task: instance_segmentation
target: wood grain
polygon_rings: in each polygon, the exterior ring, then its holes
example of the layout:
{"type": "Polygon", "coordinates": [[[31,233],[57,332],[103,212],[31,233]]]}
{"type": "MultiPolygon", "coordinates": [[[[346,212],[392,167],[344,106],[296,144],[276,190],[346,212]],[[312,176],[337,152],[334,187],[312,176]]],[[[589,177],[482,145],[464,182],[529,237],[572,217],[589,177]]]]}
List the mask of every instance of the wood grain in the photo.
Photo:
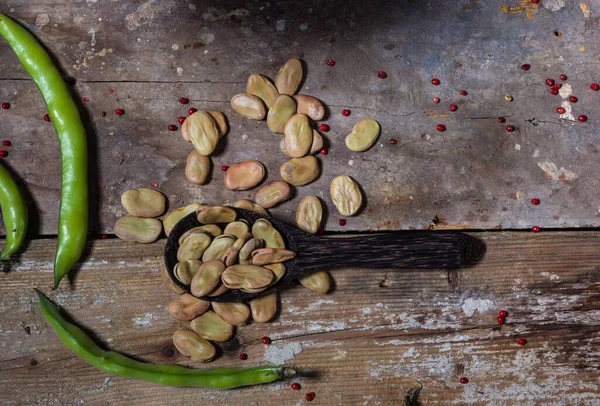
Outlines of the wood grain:
{"type": "MultiPolygon", "coordinates": [[[[575,1],[555,11],[548,5],[529,10],[532,14],[501,12],[502,1],[480,2],[435,0],[425,3],[394,1],[375,8],[367,1],[346,2],[293,1],[280,5],[233,1],[219,2],[174,0],[133,2],[78,2],[55,0],[12,3],[1,9],[30,28],[58,60],[67,77],[75,78],[74,92],[91,100],[80,104],[90,128],[93,233],[111,232],[115,220],[123,213],[118,197],[124,189],[145,187],[157,181],[173,208],[194,201],[224,203],[254,196],[254,192],[226,191],[219,167],[250,158],[262,161],[270,172],[266,181],[278,180],[278,169],[286,160],[278,148],[279,138],[268,131],[265,123],[244,120],[231,111],[228,100],[243,90],[249,73],[263,73],[272,78],[286,59],[299,56],[306,62],[307,74],[301,91],[322,99],[329,109],[328,155],[318,157],[324,171],[317,181],[296,191],[296,198],[273,211],[281,218],[291,220],[299,198],[310,194],[322,197],[329,208],[328,230],[391,230],[428,227],[434,217],[461,228],[505,228],[598,226],[598,149],[594,142],[598,121],[597,95],[586,87],[597,76],[594,61],[600,57],[594,34],[598,24],[595,16],[586,18],[575,1]],[[232,129],[214,158],[210,184],[200,187],[186,183],[183,172],[186,158],[192,148],[177,134],[166,129],[191,107],[224,111],[232,129]],[[368,205],[342,229],[327,190],[332,177],[343,174],[354,177],[364,190],[368,205]],[[586,125],[558,118],[554,110],[565,99],[549,95],[544,79],[564,72],[569,76],[567,84],[579,98],[572,113],[589,115],[586,125]],[[364,153],[351,153],[342,142],[359,118],[376,118],[384,129],[375,147],[364,153]],[[518,130],[509,134],[495,119],[503,114],[518,130]],[[533,209],[527,202],[532,197],[541,198],[543,210],[533,209]],[[559,39],[551,30],[571,28],[559,39]],[[533,67],[526,73],[518,68],[525,60],[533,67]],[[434,130],[439,122],[449,129],[442,134],[434,130]],[[184,107],[177,101],[182,95],[192,100],[184,107]],[[385,81],[376,77],[378,69],[388,72],[385,81]],[[447,111],[450,102],[459,105],[455,114],[447,111]],[[429,84],[433,76],[441,79],[440,87],[429,84]],[[122,118],[113,113],[117,107],[127,111],[122,118]],[[353,111],[350,117],[340,116],[344,107],[353,111]],[[337,61],[333,68],[324,63],[327,57],[337,61]],[[513,95],[512,104],[503,100],[506,93],[513,95]],[[458,95],[460,89],[468,89],[468,97],[458,95]],[[435,95],[443,99],[439,105],[431,101],[435,95]]],[[[38,93],[4,42],[0,44],[0,99],[12,103],[11,109],[1,111],[0,134],[13,142],[8,159],[32,196],[31,209],[40,221],[31,222],[33,234],[55,235],[59,200],[59,150],[51,125],[41,120],[45,111],[38,93]]]]}
{"type": "Polygon", "coordinates": [[[149,245],[133,245],[114,239],[93,241],[89,246],[89,256],[69,288],[65,283],[57,292],[51,292],[51,261],[55,240],[35,240],[11,272],[0,274],[0,382],[3,388],[0,401],[6,404],[65,404],[88,403],[171,404],[187,403],[279,405],[301,404],[305,393],[312,390],[318,395],[313,404],[335,405],[348,404],[397,405],[416,379],[424,385],[420,398],[423,405],[510,404],[594,405],[600,398],[600,389],[597,377],[600,361],[596,348],[600,335],[597,319],[600,313],[600,232],[552,232],[536,234],[515,232],[473,233],[489,247],[483,260],[471,268],[449,271],[344,269],[332,272],[337,286],[333,293],[321,296],[300,287],[285,292],[281,298],[281,314],[273,323],[242,326],[236,332],[242,351],[249,353],[249,361],[239,361],[236,350],[209,364],[195,367],[259,365],[269,359],[266,349],[302,350],[286,363],[301,371],[297,381],[304,385],[299,393],[291,390],[288,382],[225,392],[197,389],[172,389],[121,378],[109,378],[64,349],[40,316],[32,287],[41,288],[75,320],[90,329],[103,345],[150,362],[173,362],[192,365],[174,351],[169,338],[177,327],[186,325],[169,318],[165,307],[174,296],[166,287],[157,272],[165,240],[149,245]],[[500,327],[495,320],[500,308],[510,312],[505,325],[500,327]],[[259,343],[264,334],[274,339],[271,348],[259,343]],[[528,343],[521,348],[515,338],[524,337],[528,343]],[[457,381],[462,375],[471,380],[466,386],[457,381]]]}

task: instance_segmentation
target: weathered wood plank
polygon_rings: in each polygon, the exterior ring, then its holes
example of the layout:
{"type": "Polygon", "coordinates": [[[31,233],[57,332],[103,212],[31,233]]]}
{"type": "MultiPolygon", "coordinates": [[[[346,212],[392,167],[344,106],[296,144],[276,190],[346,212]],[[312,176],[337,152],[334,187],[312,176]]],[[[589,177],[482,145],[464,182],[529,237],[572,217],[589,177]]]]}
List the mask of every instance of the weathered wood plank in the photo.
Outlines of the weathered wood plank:
{"type": "MultiPolygon", "coordinates": [[[[76,92],[91,99],[81,105],[89,115],[94,201],[92,232],[109,232],[120,213],[119,194],[124,188],[146,186],[156,181],[175,206],[197,200],[223,203],[254,194],[222,190],[220,166],[251,157],[263,161],[269,169],[269,179],[276,179],[279,166],[286,160],[265,124],[243,120],[232,113],[227,101],[243,88],[248,74],[259,71],[273,77],[281,63],[293,55],[305,59],[309,71],[302,91],[319,97],[330,107],[329,155],[320,156],[324,175],[314,184],[299,189],[297,198],[274,211],[280,217],[290,219],[298,199],[307,194],[322,196],[330,208],[327,229],[341,229],[327,193],[330,179],[339,174],[353,175],[364,188],[368,203],[361,215],[348,221],[347,230],[424,228],[434,216],[462,227],[487,228],[565,227],[600,226],[597,208],[598,173],[597,153],[598,95],[587,88],[595,76],[600,51],[595,44],[596,14],[586,17],[578,3],[543,2],[543,7],[526,6],[530,19],[523,13],[504,14],[499,8],[504,2],[435,1],[417,5],[410,2],[389,2],[376,9],[367,2],[332,2],[326,7],[315,1],[275,4],[170,0],[153,2],[24,2],[10,4],[5,12],[27,24],[54,54],[68,76],[77,77],[76,92]],[[221,151],[214,158],[213,182],[203,187],[188,185],[183,176],[183,166],[191,146],[165,128],[188,108],[176,102],[181,95],[189,96],[194,107],[220,109],[228,115],[232,128],[221,151]],[[349,153],[342,140],[359,118],[374,117],[382,123],[383,133],[376,145],[367,153],[349,153]],[[587,124],[558,119],[554,110],[565,98],[550,95],[543,79],[563,72],[568,74],[567,86],[580,98],[572,113],[590,116],[587,124]],[[510,135],[495,118],[504,114],[519,129],[510,135]],[[527,202],[533,196],[543,199],[541,207],[533,208],[527,202]],[[350,108],[353,114],[346,119],[339,114],[342,108],[350,108]],[[523,61],[533,65],[528,73],[518,69],[523,61]],[[449,129],[442,134],[434,130],[440,121],[449,129]],[[451,102],[460,106],[451,116],[446,110],[451,102]],[[380,81],[375,73],[382,68],[389,78],[380,81]],[[118,106],[127,110],[119,119],[113,113],[118,106]],[[429,84],[433,75],[441,79],[440,87],[429,84]],[[336,59],[335,67],[326,67],[325,58],[336,59]],[[443,99],[439,106],[430,101],[435,94],[443,99]],[[470,93],[466,98],[456,93],[463,87],[470,93]],[[503,100],[507,92],[515,98],[511,104],[503,100]],[[565,34],[557,39],[553,30],[558,28],[565,34]],[[398,145],[388,144],[391,137],[398,138],[398,145]]],[[[12,102],[12,109],[1,112],[0,135],[13,141],[8,160],[23,179],[39,212],[40,222],[32,222],[34,233],[55,234],[59,195],[58,147],[51,126],[42,120],[44,110],[38,94],[5,44],[0,47],[0,99],[12,102]]]]}
{"type": "MultiPolygon", "coordinates": [[[[235,351],[210,364],[196,367],[257,365],[278,358],[265,350],[276,347],[297,355],[280,358],[307,374],[296,379],[304,386],[300,392],[291,391],[289,382],[227,392],[193,389],[174,389],[118,378],[110,378],[84,363],[62,347],[39,314],[32,286],[50,293],[53,240],[35,240],[10,273],[0,274],[0,381],[3,386],[2,401],[9,404],[56,404],[129,402],[155,404],[209,401],[213,404],[301,404],[305,392],[317,392],[316,404],[344,404],[397,405],[415,378],[425,385],[420,398],[424,404],[512,404],[593,405],[600,399],[597,375],[600,362],[596,348],[600,335],[598,320],[600,300],[599,256],[600,236],[599,232],[507,233],[477,233],[489,246],[485,258],[474,267],[449,273],[441,271],[341,270],[334,272],[337,288],[330,295],[320,296],[299,287],[281,295],[282,313],[274,323],[244,325],[236,334],[249,361],[239,361],[235,351]],[[495,319],[500,308],[510,312],[506,324],[500,328],[495,319]],[[260,343],[260,336],[269,335],[274,341],[270,348],[260,343]],[[471,379],[467,386],[457,383],[461,375],[471,379]],[[515,341],[520,335],[528,342],[523,348],[515,341]]],[[[181,323],[171,320],[164,308],[174,296],[163,284],[157,272],[164,241],[149,245],[134,245],[111,239],[94,241],[87,259],[70,288],[65,285],[49,295],[78,321],[90,329],[106,346],[151,362],[190,363],[172,351],[170,336],[181,323]]]]}

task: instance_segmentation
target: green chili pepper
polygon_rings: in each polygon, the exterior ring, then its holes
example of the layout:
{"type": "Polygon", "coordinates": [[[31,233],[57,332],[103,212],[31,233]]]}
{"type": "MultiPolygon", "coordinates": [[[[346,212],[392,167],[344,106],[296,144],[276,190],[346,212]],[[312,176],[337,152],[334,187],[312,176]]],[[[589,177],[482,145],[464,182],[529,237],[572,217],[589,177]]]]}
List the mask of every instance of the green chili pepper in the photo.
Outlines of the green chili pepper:
{"type": "Polygon", "coordinates": [[[244,386],[267,383],[283,378],[288,378],[296,374],[293,369],[276,366],[263,366],[242,369],[230,368],[220,368],[200,370],[196,370],[177,365],[164,365],[148,364],[134,360],[116,352],[104,350],[99,346],[77,326],[65,320],[60,314],[57,308],[46,296],[36,289],[43,317],[54,330],[58,337],[65,346],[84,360],[99,369],[111,375],[142,380],[168,386],[183,386],[204,387],[218,389],[229,389],[244,386]]]}
{"type": "Polygon", "coordinates": [[[0,254],[0,260],[7,260],[20,248],[25,236],[27,225],[27,210],[17,185],[6,168],[0,164],[0,204],[2,212],[2,217],[5,225],[6,233],[6,240],[2,251],[0,254]]]}
{"type": "Polygon", "coordinates": [[[54,264],[54,289],[58,286],[62,278],[70,271],[82,254],[85,245],[88,228],[87,137],[79,112],[60,73],[43,47],[24,27],[0,13],[0,33],[14,52],[27,73],[31,76],[42,96],[59,139],[62,170],[61,194],[58,227],[58,240],[54,264]]]}

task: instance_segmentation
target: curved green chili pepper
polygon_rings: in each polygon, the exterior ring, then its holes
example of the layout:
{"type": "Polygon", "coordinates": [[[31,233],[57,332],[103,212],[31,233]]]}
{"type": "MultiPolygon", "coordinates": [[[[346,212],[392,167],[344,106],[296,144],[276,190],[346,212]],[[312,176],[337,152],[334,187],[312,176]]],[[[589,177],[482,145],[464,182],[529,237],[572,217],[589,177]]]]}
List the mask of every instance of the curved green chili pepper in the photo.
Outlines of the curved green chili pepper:
{"type": "Polygon", "coordinates": [[[16,55],[25,70],[32,77],[44,100],[51,120],[59,139],[62,171],[61,194],[58,227],[58,240],[54,264],[54,289],[58,286],[62,278],[70,271],[82,254],[85,245],[88,229],[87,139],[84,127],[76,105],[60,73],[45,50],[27,30],[12,19],[0,14],[0,34],[7,42],[16,55]]]}
{"type": "Polygon", "coordinates": [[[204,387],[218,389],[229,389],[244,386],[267,383],[283,378],[288,378],[296,374],[293,369],[276,366],[263,366],[242,369],[230,368],[220,368],[200,370],[196,370],[177,365],[164,365],[148,364],[134,360],[118,353],[104,350],[99,346],[77,326],[66,321],[60,314],[56,306],[44,295],[36,289],[43,317],[54,330],[58,337],[65,346],[84,360],[99,369],[111,375],[142,380],[168,386],[182,386],[204,387]]]}
{"type": "Polygon", "coordinates": [[[27,227],[27,210],[18,187],[8,171],[3,165],[0,165],[0,205],[2,212],[2,217],[5,225],[6,233],[6,240],[2,251],[0,254],[0,260],[8,260],[19,248],[24,240],[27,227]]]}

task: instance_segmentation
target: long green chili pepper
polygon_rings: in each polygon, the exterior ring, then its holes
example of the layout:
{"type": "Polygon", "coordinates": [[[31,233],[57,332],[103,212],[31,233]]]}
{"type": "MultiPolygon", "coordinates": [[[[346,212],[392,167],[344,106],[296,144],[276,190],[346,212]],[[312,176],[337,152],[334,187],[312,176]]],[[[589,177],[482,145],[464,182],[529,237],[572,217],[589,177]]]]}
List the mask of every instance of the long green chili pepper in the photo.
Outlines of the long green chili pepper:
{"type": "Polygon", "coordinates": [[[204,387],[218,389],[228,389],[245,386],[268,383],[283,378],[288,378],[296,374],[293,369],[276,366],[262,366],[242,369],[230,368],[220,368],[196,370],[177,365],[163,365],[149,364],[134,360],[116,352],[104,350],[99,346],[77,326],[65,320],[60,314],[57,308],[46,296],[36,289],[43,317],[54,330],[61,342],[70,350],[87,362],[99,369],[111,375],[142,380],[168,386],[182,386],[204,387]]]}
{"type": "Polygon", "coordinates": [[[19,248],[24,240],[27,226],[27,210],[18,187],[8,171],[3,165],[0,165],[0,204],[2,212],[2,217],[5,225],[6,233],[6,240],[2,251],[0,254],[0,260],[8,260],[19,248]]]}
{"type": "Polygon", "coordinates": [[[60,73],[43,47],[26,29],[12,19],[0,14],[0,33],[14,52],[27,73],[31,76],[43,97],[51,120],[59,139],[62,171],[61,194],[58,227],[58,240],[54,264],[54,289],[58,286],[62,278],[70,271],[82,254],[85,245],[88,229],[87,136],[79,112],[60,73]]]}

